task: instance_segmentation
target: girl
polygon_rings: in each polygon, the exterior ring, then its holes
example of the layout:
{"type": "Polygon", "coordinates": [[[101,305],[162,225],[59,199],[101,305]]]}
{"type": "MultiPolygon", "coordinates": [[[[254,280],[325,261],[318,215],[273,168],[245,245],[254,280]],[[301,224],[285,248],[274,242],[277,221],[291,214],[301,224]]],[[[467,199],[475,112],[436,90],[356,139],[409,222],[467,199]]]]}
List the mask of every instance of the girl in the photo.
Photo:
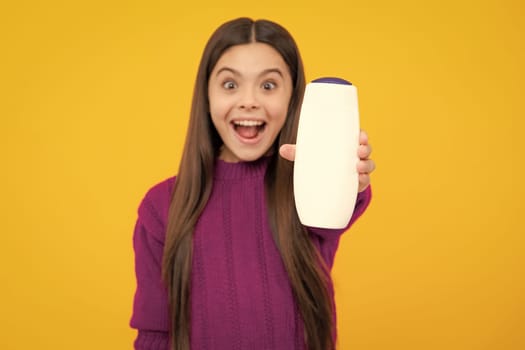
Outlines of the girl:
{"type": "Polygon", "coordinates": [[[340,236],[364,211],[370,201],[369,174],[376,167],[369,157],[371,150],[365,133],[361,133],[359,155],[360,191],[353,216],[346,229],[334,230],[305,227],[299,221],[295,208],[292,188],[294,149],[299,110],[305,86],[304,70],[296,44],[288,32],[278,24],[269,21],[241,18],[226,23],[217,29],[208,41],[198,70],[187,136],[178,176],[167,180],[149,190],[139,207],[134,242],[137,284],[131,326],[139,330],[134,349],[243,349],[330,350],[335,348],[336,331],[334,297],[330,273],[340,236]]]}

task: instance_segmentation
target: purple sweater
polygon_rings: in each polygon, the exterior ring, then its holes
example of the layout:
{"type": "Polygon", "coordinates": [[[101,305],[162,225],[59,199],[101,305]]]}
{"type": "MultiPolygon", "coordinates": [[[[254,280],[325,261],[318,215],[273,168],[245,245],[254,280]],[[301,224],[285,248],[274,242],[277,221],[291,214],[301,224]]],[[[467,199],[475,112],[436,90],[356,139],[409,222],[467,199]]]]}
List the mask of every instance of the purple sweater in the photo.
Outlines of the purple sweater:
{"type": "MultiPolygon", "coordinates": [[[[216,164],[212,194],[194,230],[191,293],[191,329],[190,340],[192,349],[241,349],[304,350],[303,329],[285,268],[272,236],[268,222],[264,191],[264,178],[267,160],[262,159],[255,162],[228,163],[220,161],[216,164]]],[[[135,265],[137,284],[131,326],[139,331],[134,345],[136,350],[167,350],[169,346],[168,328],[169,324],[167,294],[161,278],[161,265],[169,205],[175,179],[171,178],[150,189],[140,204],[134,235],[135,265]]],[[[332,267],[341,234],[347,229],[337,230],[309,228],[313,242],[320,251],[328,267],[332,267]]],[[[348,227],[364,212],[371,198],[371,192],[369,188],[358,195],[355,211],[348,227]]]]}

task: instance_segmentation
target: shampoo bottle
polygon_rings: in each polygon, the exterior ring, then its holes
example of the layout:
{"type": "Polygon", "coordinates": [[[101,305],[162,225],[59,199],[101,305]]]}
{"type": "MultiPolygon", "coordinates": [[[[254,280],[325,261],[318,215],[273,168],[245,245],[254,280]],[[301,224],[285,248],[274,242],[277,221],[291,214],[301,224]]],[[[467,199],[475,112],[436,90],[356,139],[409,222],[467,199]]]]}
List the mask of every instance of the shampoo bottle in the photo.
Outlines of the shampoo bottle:
{"type": "Polygon", "coordinates": [[[294,191],[296,208],[302,224],[313,227],[337,229],[346,227],[353,213],[358,191],[358,173],[356,168],[358,160],[357,152],[360,131],[357,89],[348,81],[338,78],[319,78],[307,84],[301,109],[297,134],[295,163],[294,164],[294,191]]]}

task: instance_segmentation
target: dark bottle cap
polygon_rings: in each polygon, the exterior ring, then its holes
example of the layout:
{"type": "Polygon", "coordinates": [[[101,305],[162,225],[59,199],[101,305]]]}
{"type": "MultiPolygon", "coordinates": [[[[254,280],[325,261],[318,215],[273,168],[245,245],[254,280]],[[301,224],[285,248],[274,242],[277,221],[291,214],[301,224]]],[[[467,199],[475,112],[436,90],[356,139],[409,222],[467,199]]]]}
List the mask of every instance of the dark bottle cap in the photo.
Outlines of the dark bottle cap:
{"type": "Polygon", "coordinates": [[[348,85],[352,85],[352,83],[346,80],[340,78],[334,77],[321,77],[323,78],[319,78],[312,81],[312,83],[328,83],[335,84],[348,85]]]}

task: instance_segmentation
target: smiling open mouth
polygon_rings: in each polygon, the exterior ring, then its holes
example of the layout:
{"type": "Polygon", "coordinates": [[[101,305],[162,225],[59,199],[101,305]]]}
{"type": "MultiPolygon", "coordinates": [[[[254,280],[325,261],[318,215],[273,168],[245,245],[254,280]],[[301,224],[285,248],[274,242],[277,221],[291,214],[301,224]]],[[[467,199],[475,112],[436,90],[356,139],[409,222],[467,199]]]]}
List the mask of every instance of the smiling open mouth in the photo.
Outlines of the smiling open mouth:
{"type": "Polygon", "coordinates": [[[266,123],[262,121],[248,120],[240,120],[236,121],[233,121],[232,124],[236,133],[241,137],[245,139],[255,139],[258,135],[264,131],[266,123]]]}

